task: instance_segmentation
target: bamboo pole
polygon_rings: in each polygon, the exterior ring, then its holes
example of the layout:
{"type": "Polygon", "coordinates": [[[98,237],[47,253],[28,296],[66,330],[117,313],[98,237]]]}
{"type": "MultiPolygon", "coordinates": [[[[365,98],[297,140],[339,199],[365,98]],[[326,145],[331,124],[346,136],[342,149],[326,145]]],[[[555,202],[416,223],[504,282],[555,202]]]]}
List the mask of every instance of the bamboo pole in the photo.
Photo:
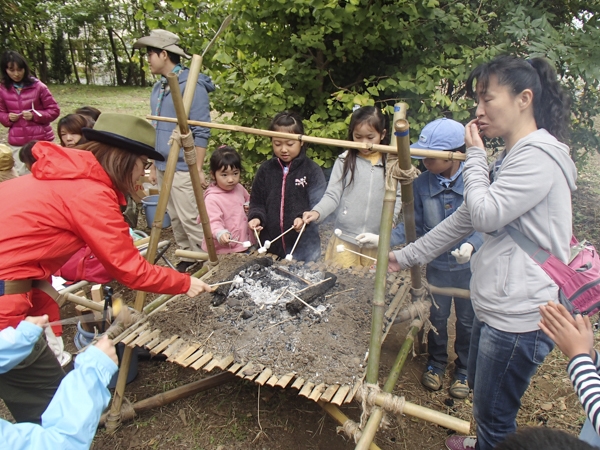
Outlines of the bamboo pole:
{"type": "MultiPolygon", "coordinates": [[[[390,188],[385,190],[379,235],[379,240],[375,278],[375,288],[372,306],[372,321],[368,363],[366,374],[366,383],[376,384],[378,379],[383,327],[383,319],[385,311],[385,294],[389,252],[394,209],[397,193],[397,180],[394,180],[390,188]]],[[[397,139],[398,155],[404,150],[402,146],[408,147],[408,123],[405,119],[407,103],[397,103],[395,109],[394,121],[406,123],[404,131],[407,137],[406,141],[397,139]]]]}
{"type": "MultiPolygon", "coordinates": [[[[406,338],[399,352],[386,382],[382,390],[387,393],[391,393],[394,387],[414,341],[414,338],[417,334],[422,326],[412,325],[406,338]]],[[[383,409],[380,407],[375,407],[372,410],[359,441],[354,450],[366,450],[373,440],[380,423],[383,417],[383,409]]]]}
{"type": "MultiPolygon", "coordinates": [[[[345,423],[350,420],[337,406],[331,403],[326,402],[319,400],[317,402],[327,414],[329,414],[339,425],[343,427],[345,423]]],[[[369,450],[379,450],[380,448],[374,443],[372,441],[369,447],[369,450]]]]}
{"type": "MultiPolygon", "coordinates": [[[[204,191],[201,182],[197,164],[196,146],[193,144],[186,148],[184,143],[184,159],[187,165],[192,183],[194,195],[199,213],[204,234],[204,241],[206,245],[210,261],[216,264],[217,260],[216,249],[204,200],[204,191]]],[[[179,87],[178,76],[173,73],[168,73],[167,78],[170,87],[173,104],[175,108],[180,133],[182,136],[186,135],[190,132],[189,127],[187,122],[190,108],[184,102],[179,87]]],[[[189,81],[186,84],[186,95],[190,88],[189,81]]]]}
{"type": "MultiPolygon", "coordinates": [[[[369,144],[352,141],[316,137],[304,135],[266,130],[248,127],[210,122],[188,120],[188,125],[197,126],[251,134],[268,137],[295,140],[308,143],[345,148],[374,150],[379,152],[396,154],[397,148],[391,145],[369,144]]],[[[409,149],[411,156],[421,156],[431,158],[447,160],[457,160],[462,161],[466,160],[466,155],[461,152],[454,152],[424,149],[409,149]]],[[[162,116],[147,115],[146,118],[152,120],[170,122],[176,122],[176,119],[162,116]]]]}
{"type": "MultiPolygon", "coordinates": [[[[155,259],[162,228],[162,223],[167,207],[175,172],[180,149],[179,144],[174,142],[170,149],[154,219],[146,256],[146,260],[152,263],[155,259]]],[[[123,355],[111,406],[106,423],[106,430],[114,434],[120,423],[120,414],[133,348],[126,346],[123,355]]],[[[193,55],[183,100],[185,111],[189,113],[194,95],[202,62],[202,57],[198,55],[193,55]]],[[[143,291],[137,291],[134,307],[137,311],[142,311],[146,299],[147,293],[143,291]]],[[[178,85],[176,91],[180,91],[178,85]]]]}
{"type": "Polygon", "coordinates": [[[432,294],[437,294],[441,295],[450,296],[456,298],[470,299],[470,290],[458,288],[448,287],[438,287],[430,284],[429,289],[432,294]]]}
{"type": "MultiPolygon", "coordinates": [[[[121,417],[121,421],[125,421],[133,419],[138,413],[168,404],[180,399],[194,395],[198,393],[226,383],[235,379],[235,375],[229,372],[224,372],[213,376],[199,380],[140,401],[135,403],[129,408],[125,409],[121,417]]],[[[101,416],[99,424],[101,427],[107,423],[109,413],[106,413],[101,416]]]]}

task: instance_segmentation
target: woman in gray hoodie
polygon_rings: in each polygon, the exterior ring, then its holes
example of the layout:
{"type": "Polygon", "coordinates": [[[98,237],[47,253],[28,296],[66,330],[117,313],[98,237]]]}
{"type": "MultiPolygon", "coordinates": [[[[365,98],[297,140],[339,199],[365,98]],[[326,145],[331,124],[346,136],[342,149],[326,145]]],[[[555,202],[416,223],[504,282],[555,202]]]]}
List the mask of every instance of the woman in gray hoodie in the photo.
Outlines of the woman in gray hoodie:
{"type": "Polygon", "coordinates": [[[533,375],[553,346],[552,342],[539,328],[539,306],[557,298],[558,286],[507,234],[505,227],[512,226],[566,263],[569,256],[569,244],[572,230],[571,191],[575,191],[576,169],[569,155],[569,149],[564,143],[569,115],[568,100],[560,88],[555,71],[546,60],[538,58],[525,60],[510,56],[501,56],[476,68],[467,80],[467,92],[478,102],[475,119],[466,126],[467,160],[464,167],[464,202],[457,211],[416,242],[390,255],[390,267],[396,270],[431,261],[475,230],[484,234],[484,243],[472,259],[471,298],[475,314],[468,365],[468,382],[473,391],[474,416],[477,424],[477,439],[453,436],[446,441],[447,448],[490,450],[516,429],[516,419],[521,399],[533,375]],[[502,137],[505,149],[493,168],[491,176],[482,136],[489,138],[502,137]]]}

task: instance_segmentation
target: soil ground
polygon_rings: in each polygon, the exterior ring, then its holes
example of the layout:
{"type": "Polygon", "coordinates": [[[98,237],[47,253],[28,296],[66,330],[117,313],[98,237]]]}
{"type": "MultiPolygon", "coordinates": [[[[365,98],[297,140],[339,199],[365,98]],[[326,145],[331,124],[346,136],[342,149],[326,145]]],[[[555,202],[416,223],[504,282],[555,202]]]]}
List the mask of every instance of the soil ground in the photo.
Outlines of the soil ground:
{"type": "MultiPolygon", "coordinates": [[[[336,432],[337,424],[314,402],[298,395],[296,390],[272,388],[236,379],[232,382],[163,407],[143,413],[131,422],[123,424],[116,434],[110,435],[100,428],[92,446],[93,450],[132,449],[299,449],[350,449],[355,447],[344,435],[336,432]]],[[[567,359],[556,349],[547,358],[534,378],[523,399],[523,404],[518,417],[519,426],[545,426],[562,429],[577,435],[585,417],[565,371],[567,359]]],[[[395,389],[396,394],[405,396],[408,401],[467,420],[472,420],[472,404],[470,400],[452,400],[445,389],[450,383],[451,366],[444,381],[444,390],[432,393],[421,386],[420,379],[426,360],[426,355],[413,353],[409,356],[395,389]]],[[[444,440],[452,431],[408,416],[392,417],[388,428],[378,432],[375,443],[382,449],[425,449],[436,450],[444,448],[444,440]]],[[[170,363],[150,360],[139,362],[137,379],[127,386],[126,394],[131,403],[199,379],[205,374],[170,363]]],[[[597,218],[600,211],[599,161],[595,158],[579,176],[579,189],[574,195],[574,220],[577,237],[586,237],[597,245],[600,241],[597,218]]],[[[407,332],[405,324],[393,327],[382,347],[380,381],[385,380],[407,332]]],[[[360,407],[355,403],[341,407],[344,413],[356,422],[360,419],[360,407]]],[[[325,227],[323,232],[328,237],[332,227],[325,227]]]]}

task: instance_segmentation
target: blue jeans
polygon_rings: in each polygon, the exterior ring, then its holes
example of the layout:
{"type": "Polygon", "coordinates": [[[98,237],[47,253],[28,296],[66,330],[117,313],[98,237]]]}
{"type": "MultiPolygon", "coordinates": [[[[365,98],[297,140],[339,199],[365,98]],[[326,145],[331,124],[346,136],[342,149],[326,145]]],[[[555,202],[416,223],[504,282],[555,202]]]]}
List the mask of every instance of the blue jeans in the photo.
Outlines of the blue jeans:
{"type": "MultiPolygon", "coordinates": [[[[452,297],[441,295],[434,295],[435,304],[431,305],[429,318],[432,324],[437,330],[437,334],[431,329],[428,334],[428,350],[429,356],[428,365],[432,366],[440,371],[444,372],[448,363],[448,354],[447,350],[448,340],[448,320],[451,311],[452,297]]],[[[454,300],[456,317],[456,336],[454,347],[457,358],[454,362],[456,367],[455,373],[466,376],[469,351],[474,313],[470,299],[458,298],[454,300]]],[[[470,268],[457,271],[447,271],[428,266],[426,273],[427,282],[438,287],[451,287],[469,289],[471,274],[470,268]]]]}
{"type": "Polygon", "coordinates": [[[589,444],[594,447],[600,447],[600,436],[596,432],[589,419],[586,418],[586,420],[579,435],[579,439],[589,444]]]}
{"type": "Polygon", "coordinates": [[[475,317],[472,333],[470,355],[468,365],[468,382],[473,391],[473,412],[477,425],[477,450],[491,450],[508,435],[516,431],[516,417],[521,404],[521,399],[538,367],[555,345],[550,338],[540,330],[523,333],[511,333],[497,330],[482,322],[475,317]]]}

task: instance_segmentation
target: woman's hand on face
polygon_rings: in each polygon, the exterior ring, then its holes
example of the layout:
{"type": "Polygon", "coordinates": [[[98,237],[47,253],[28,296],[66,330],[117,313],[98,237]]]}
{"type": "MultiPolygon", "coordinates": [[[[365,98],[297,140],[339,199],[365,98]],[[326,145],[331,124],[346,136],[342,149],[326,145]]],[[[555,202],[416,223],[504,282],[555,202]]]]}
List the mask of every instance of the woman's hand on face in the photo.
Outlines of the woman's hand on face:
{"type": "Polygon", "coordinates": [[[317,211],[311,210],[312,211],[307,211],[303,213],[303,215],[302,219],[304,223],[308,224],[319,219],[320,215],[317,211]]]}
{"type": "Polygon", "coordinates": [[[20,114],[13,113],[9,113],[9,119],[11,122],[15,122],[19,120],[20,114]]]}
{"type": "Polygon", "coordinates": [[[95,346],[109,357],[114,363],[118,365],[118,359],[114,343],[111,339],[109,339],[107,335],[103,335],[97,342],[95,346]]]}
{"type": "Polygon", "coordinates": [[[24,111],[22,114],[23,118],[28,121],[31,121],[33,118],[33,113],[30,111],[24,111]]]}
{"type": "Polygon", "coordinates": [[[260,224],[260,219],[256,218],[254,218],[248,222],[248,225],[251,230],[261,231],[263,228],[260,224]]]}
{"type": "Polygon", "coordinates": [[[484,144],[479,132],[478,124],[478,120],[474,119],[467,124],[465,128],[465,140],[466,148],[474,147],[485,148],[484,144]]]}
{"type": "Polygon", "coordinates": [[[25,318],[25,321],[29,322],[41,328],[45,326],[49,323],[49,319],[47,314],[42,316],[29,316],[25,318]]]}
{"type": "Polygon", "coordinates": [[[197,278],[191,276],[191,282],[189,290],[185,294],[190,297],[194,297],[203,292],[212,292],[213,288],[204,282],[197,278]]]}
{"type": "Polygon", "coordinates": [[[570,359],[579,354],[587,353],[595,360],[595,352],[593,348],[594,339],[592,326],[587,316],[576,315],[574,319],[563,305],[550,302],[546,305],[539,306],[542,319],[539,323],[540,329],[550,337],[564,354],[570,359]]]}

